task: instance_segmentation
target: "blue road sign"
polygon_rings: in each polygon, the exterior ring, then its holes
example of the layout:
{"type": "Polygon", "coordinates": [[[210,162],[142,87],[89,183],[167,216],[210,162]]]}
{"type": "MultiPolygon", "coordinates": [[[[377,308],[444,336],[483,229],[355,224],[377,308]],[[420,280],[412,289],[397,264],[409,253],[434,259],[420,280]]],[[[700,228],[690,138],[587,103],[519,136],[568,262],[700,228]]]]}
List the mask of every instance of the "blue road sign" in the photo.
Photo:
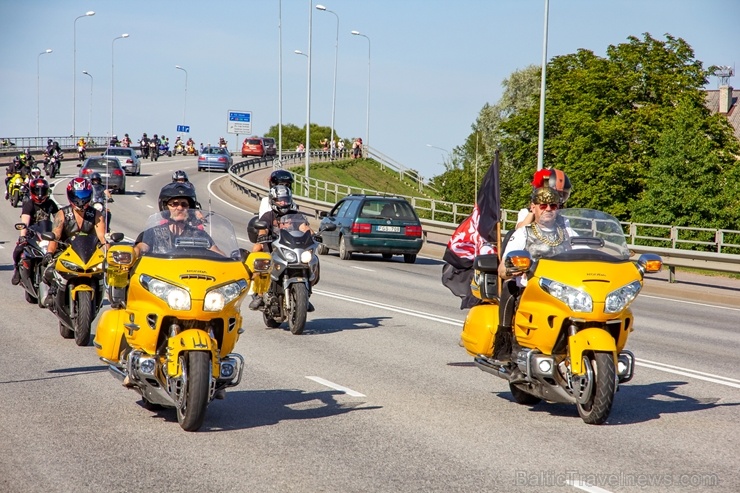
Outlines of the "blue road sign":
{"type": "Polygon", "coordinates": [[[229,121],[236,122],[251,122],[251,112],[233,112],[229,111],[229,121]]]}
{"type": "Polygon", "coordinates": [[[190,127],[185,125],[177,125],[177,132],[189,133],[190,129],[190,127]]]}
{"type": "Polygon", "coordinates": [[[227,133],[247,135],[252,134],[252,123],[251,121],[252,111],[234,111],[228,110],[227,133]]]}

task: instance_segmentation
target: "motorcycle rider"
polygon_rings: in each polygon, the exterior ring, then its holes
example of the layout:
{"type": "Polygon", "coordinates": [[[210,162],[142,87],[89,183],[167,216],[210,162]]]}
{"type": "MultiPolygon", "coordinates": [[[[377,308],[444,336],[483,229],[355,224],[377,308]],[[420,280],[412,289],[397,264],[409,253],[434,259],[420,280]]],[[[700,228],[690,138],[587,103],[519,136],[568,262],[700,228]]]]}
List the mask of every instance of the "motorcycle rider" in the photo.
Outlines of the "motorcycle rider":
{"type": "MultiPolygon", "coordinates": [[[[561,206],[562,196],[558,190],[546,186],[533,190],[530,207],[534,215],[533,223],[515,230],[505,247],[497,273],[503,281],[499,304],[499,323],[495,337],[492,358],[496,364],[506,365],[511,364],[512,353],[516,351],[513,334],[513,320],[516,309],[516,301],[523,287],[523,272],[511,272],[507,270],[505,260],[510,253],[516,250],[527,250],[534,259],[553,256],[570,249],[569,237],[578,235],[570,227],[565,225],[557,212],[561,206]]],[[[515,365],[512,370],[512,382],[521,381],[522,375],[515,365]]]]}
{"type": "MultiPolygon", "coordinates": [[[[279,184],[271,188],[269,198],[271,208],[258,218],[268,224],[269,229],[257,230],[257,240],[254,244],[252,252],[260,252],[266,250],[271,253],[272,248],[269,239],[278,235],[281,225],[280,218],[288,214],[297,213],[293,202],[291,189],[284,185],[279,184]]],[[[249,305],[249,310],[257,310],[263,303],[263,299],[262,294],[255,293],[252,300],[249,305]]],[[[312,232],[308,221],[304,221],[296,226],[301,232],[312,232]]],[[[309,303],[309,311],[313,311],[313,306],[309,303]]]]}
{"type": "Polygon", "coordinates": [[[9,199],[8,185],[12,177],[19,173],[24,180],[29,174],[31,169],[29,161],[26,157],[25,152],[21,152],[8,166],[6,169],[5,188],[5,200],[9,199]]]}
{"type": "MultiPolygon", "coordinates": [[[[66,241],[81,233],[96,235],[104,252],[107,250],[108,244],[105,237],[105,222],[102,214],[93,207],[89,207],[93,197],[93,186],[87,179],[78,177],[71,180],[68,185],[66,193],[70,204],[61,208],[54,216],[54,225],[53,232],[56,239],[66,241]]],[[[56,294],[56,285],[52,283],[52,272],[54,268],[53,257],[58,247],[57,241],[50,241],[48,248],[48,252],[45,256],[44,261],[47,266],[43,281],[50,286],[49,294],[44,302],[48,306],[52,303],[56,294]]]]}
{"type": "Polygon", "coordinates": [[[207,239],[211,245],[210,250],[225,256],[218,248],[202,226],[202,222],[198,217],[198,212],[195,208],[195,190],[192,185],[174,182],[166,185],[161,189],[158,200],[160,210],[166,222],[148,229],[140,234],[135,243],[134,248],[138,256],[148,253],[166,253],[172,250],[176,238],[181,236],[203,238],[207,239]]]}
{"type": "Polygon", "coordinates": [[[150,154],[150,160],[156,161],[158,159],[159,153],[160,140],[157,134],[154,134],[152,138],[149,140],[150,154]]]}
{"type": "Polygon", "coordinates": [[[131,140],[128,134],[126,133],[124,136],[123,140],[121,142],[122,147],[126,147],[124,148],[130,147],[131,143],[131,140]]]}
{"type": "Polygon", "coordinates": [[[111,138],[109,142],[109,147],[115,147],[119,145],[120,143],[120,142],[117,137],[118,136],[114,134],[111,138]]]}
{"type": "Polygon", "coordinates": [[[21,222],[25,224],[26,228],[22,229],[13,253],[14,270],[11,282],[14,286],[20,283],[20,274],[18,266],[24,248],[26,243],[26,237],[28,232],[27,228],[39,222],[53,218],[59,210],[58,204],[50,199],[50,187],[47,181],[41,178],[30,181],[29,188],[31,200],[24,203],[22,207],[21,216],[21,222]]]}
{"type": "Polygon", "coordinates": [[[106,214],[105,218],[106,232],[109,232],[111,214],[109,209],[107,207],[107,203],[113,201],[111,192],[102,182],[102,177],[98,172],[94,172],[90,177],[90,181],[93,188],[93,197],[92,201],[93,205],[97,204],[101,204],[102,208],[106,214]]]}
{"type": "MultiPolygon", "coordinates": [[[[571,182],[565,173],[560,170],[552,168],[543,168],[535,173],[533,177],[532,184],[533,190],[546,186],[557,190],[561,196],[561,206],[563,206],[571,195],[572,189],[571,182]]],[[[534,212],[527,208],[522,208],[518,214],[516,228],[522,227],[532,223],[534,219],[534,212]]]]}
{"type": "MultiPolygon", "coordinates": [[[[284,185],[292,191],[294,180],[292,173],[286,170],[280,169],[271,172],[269,179],[269,185],[271,189],[278,185],[284,185]]],[[[271,209],[270,197],[269,195],[261,199],[258,214],[259,218],[271,209]]]]}
{"type": "Polygon", "coordinates": [[[42,178],[42,173],[39,167],[34,166],[31,170],[28,176],[28,180],[31,181],[41,178],[42,178]]]}
{"type": "Polygon", "coordinates": [[[144,132],[141,139],[140,138],[139,142],[141,153],[143,158],[146,159],[149,157],[149,139],[146,132],[144,132]]]}

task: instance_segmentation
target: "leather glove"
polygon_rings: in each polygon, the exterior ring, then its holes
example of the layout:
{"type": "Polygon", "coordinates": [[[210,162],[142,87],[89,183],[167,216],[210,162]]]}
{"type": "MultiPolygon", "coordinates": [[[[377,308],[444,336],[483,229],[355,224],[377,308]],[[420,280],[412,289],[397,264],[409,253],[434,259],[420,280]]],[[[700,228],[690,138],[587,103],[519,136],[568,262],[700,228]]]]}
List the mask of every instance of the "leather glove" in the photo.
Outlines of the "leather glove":
{"type": "Polygon", "coordinates": [[[52,263],[53,259],[53,254],[51,253],[45,253],[43,257],[43,263],[44,265],[48,265],[52,263]]]}

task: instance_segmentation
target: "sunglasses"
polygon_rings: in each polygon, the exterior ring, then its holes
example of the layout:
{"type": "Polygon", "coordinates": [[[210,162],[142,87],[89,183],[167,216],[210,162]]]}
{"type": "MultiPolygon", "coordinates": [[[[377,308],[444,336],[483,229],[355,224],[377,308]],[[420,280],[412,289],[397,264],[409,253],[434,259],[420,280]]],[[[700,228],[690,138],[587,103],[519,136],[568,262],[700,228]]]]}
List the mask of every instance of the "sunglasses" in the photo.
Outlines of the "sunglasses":
{"type": "Polygon", "coordinates": [[[536,204],[539,208],[539,209],[543,211],[548,209],[548,206],[551,210],[555,210],[559,209],[560,205],[561,204],[555,203],[551,203],[553,204],[536,204]]]}
{"type": "Polygon", "coordinates": [[[189,203],[186,201],[171,201],[167,203],[168,208],[169,207],[175,208],[180,207],[185,208],[189,208],[189,203]]]}

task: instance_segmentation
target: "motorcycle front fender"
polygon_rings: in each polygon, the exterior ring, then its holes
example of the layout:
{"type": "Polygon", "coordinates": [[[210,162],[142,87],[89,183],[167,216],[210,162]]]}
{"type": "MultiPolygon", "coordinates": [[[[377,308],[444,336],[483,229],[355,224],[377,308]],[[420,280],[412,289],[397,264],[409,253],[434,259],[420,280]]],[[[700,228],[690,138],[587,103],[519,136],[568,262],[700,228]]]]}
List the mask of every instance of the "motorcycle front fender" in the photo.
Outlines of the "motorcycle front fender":
{"type": "Polygon", "coordinates": [[[615,341],[612,335],[604,329],[598,328],[588,328],[578,332],[574,335],[568,337],[568,342],[571,366],[571,370],[574,375],[581,375],[585,372],[582,364],[583,358],[583,353],[587,351],[594,352],[611,352],[615,359],[617,350],[615,341]]]}
{"type": "Polygon", "coordinates": [[[310,294],[310,287],[311,289],[310,283],[308,278],[304,277],[292,277],[290,278],[286,278],[283,283],[284,290],[287,292],[291,285],[299,283],[305,284],[310,294]]]}
{"type": "Polygon", "coordinates": [[[93,287],[85,283],[81,283],[74,286],[70,289],[70,300],[76,301],[78,293],[86,291],[91,293],[91,296],[94,301],[95,297],[95,291],[96,291],[93,287]]]}
{"type": "Polygon", "coordinates": [[[182,369],[179,363],[179,357],[182,352],[193,351],[206,351],[211,353],[212,371],[212,375],[219,375],[218,350],[216,341],[210,338],[207,332],[200,329],[189,329],[181,332],[174,336],[168,338],[167,349],[167,361],[166,366],[168,376],[173,378],[181,375],[182,369]]]}

